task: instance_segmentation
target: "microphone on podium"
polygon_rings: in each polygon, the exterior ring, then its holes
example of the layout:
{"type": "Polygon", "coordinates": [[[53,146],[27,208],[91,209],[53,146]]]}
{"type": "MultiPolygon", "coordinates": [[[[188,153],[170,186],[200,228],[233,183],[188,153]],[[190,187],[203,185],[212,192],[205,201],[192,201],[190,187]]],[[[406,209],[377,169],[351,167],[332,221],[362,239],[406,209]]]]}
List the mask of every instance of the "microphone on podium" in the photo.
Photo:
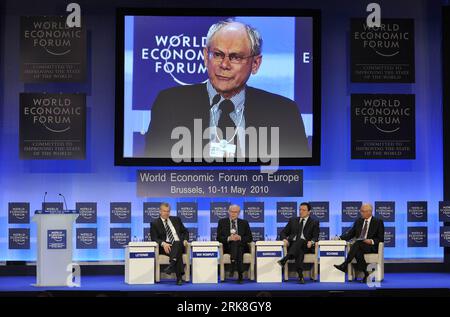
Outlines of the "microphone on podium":
{"type": "Polygon", "coordinates": [[[42,211],[45,211],[46,207],[45,208],[46,199],[47,191],[45,191],[43,201],[42,207],[42,211]]]}
{"type": "Polygon", "coordinates": [[[66,211],[68,210],[67,207],[67,203],[65,197],[65,196],[60,193],[58,195],[63,197],[64,202],[66,211]]]}

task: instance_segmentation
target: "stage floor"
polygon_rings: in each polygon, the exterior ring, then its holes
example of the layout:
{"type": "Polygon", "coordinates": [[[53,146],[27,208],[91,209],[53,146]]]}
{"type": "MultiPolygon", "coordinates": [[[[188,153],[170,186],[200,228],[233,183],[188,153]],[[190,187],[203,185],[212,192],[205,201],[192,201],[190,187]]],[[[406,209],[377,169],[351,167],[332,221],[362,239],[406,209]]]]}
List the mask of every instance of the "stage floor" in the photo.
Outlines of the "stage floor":
{"type": "Polygon", "coordinates": [[[36,287],[31,285],[36,282],[35,276],[4,276],[0,277],[0,292],[29,292],[60,291],[71,292],[75,291],[118,292],[140,292],[157,293],[186,292],[191,293],[200,292],[204,294],[218,292],[261,292],[265,291],[272,292],[300,292],[304,291],[308,292],[341,291],[365,291],[399,289],[435,289],[450,290],[450,273],[390,273],[385,275],[385,278],[380,287],[370,287],[365,284],[357,282],[335,283],[323,283],[306,280],[306,284],[302,285],[297,283],[295,279],[292,279],[287,282],[279,283],[258,283],[251,281],[246,281],[242,284],[237,284],[235,280],[227,280],[224,282],[216,284],[198,284],[186,283],[181,286],[175,285],[174,281],[164,280],[159,283],[151,285],[129,285],[125,283],[123,275],[103,276],[81,276],[81,287],[36,287]]]}

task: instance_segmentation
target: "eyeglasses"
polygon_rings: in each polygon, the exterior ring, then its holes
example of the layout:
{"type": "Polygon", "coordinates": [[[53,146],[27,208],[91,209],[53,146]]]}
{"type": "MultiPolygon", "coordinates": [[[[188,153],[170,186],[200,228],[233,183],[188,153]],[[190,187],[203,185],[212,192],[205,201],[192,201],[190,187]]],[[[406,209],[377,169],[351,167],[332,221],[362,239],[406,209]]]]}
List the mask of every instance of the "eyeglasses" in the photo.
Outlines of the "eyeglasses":
{"type": "Polygon", "coordinates": [[[228,54],[218,51],[208,51],[208,55],[210,59],[217,63],[225,61],[224,60],[227,56],[231,64],[241,64],[246,60],[251,57],[257,56],[253,54],[248,56],[243,56],[239,54],[234,53],[228,54]]]}

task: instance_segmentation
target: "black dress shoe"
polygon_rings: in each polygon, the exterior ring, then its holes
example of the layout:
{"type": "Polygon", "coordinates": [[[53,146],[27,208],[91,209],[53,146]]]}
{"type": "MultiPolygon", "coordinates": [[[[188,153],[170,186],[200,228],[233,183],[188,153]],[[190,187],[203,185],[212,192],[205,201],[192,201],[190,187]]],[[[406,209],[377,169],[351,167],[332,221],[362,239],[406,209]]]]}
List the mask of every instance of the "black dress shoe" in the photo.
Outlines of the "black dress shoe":
{"type": "Polygon", "coordinates": [[[335,268],[345,273],[346,273],[347,269],[347,264],[346,266],[344,262],[343,264],[338,265],[334,265],[335,268]]]}
{"type": "Polygon", "coordinates": [[[305,284],[305,283],[304,277],[302,271],[298,271],[298,283],[301,284],[305,284]]]}
{"type": "Polygon", "coordinates": [[[183,281],[181,278],[177,279],[176,285],[177,284],[179,286],[183,285],[183,281]]]}
{"type": "Polygon", "coordinates": [[[175,265],[172,265],[172,264],[168,266],[164,271],[165,274],[170,274],[175,273],[175,265]]]}
{"type": "Polygon", "coordinates": [[[362,283],[366,284],[367,282],[368,276],[369,278],[369,273],[368,272],[364,272],[364,277],[361,281],[361,283],[362,283]]]}
{"type": "Polygon", "coordinates": [[[238,273],[238,278],[237,282],[238,284],[242,284],[243,282],[243,274],[242,273],[238,273]]]}
{"type": "Polygon", "coordinates": [[[284,267],[288,259],[286,258],[288,257],[284,257],[278,261],[276,262],[282,267],[284,267]]]}

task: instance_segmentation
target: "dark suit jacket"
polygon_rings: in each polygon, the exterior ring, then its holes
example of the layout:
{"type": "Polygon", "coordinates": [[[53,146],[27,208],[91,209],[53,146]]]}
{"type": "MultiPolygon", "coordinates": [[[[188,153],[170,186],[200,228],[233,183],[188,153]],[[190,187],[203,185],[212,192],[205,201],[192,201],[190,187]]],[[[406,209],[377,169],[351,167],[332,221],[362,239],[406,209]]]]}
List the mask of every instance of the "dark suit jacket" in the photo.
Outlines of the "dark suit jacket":
{"type": "MultiPolygon", "coordinates": [[[[367,239],[371,239],[375,242],[373,246],[374,252],[377,252],[379,242],[384,242],[384,225],[383,220],[373,217],[372,218],[368,230],[367,235],[367,239]]],[[[364,218],[358,218],[354,223],[351,229],[350,229],[339,237],[342,239],[347,241],[360,236],[364,223],[364,218]]]]}
{"type": "MultiPolygon", "coordinates": [[[[242,245],[247,252],[248,249],[248,243],[252,242],[253,238],[251,230],[248,221],[243,219],[237,218],[237,234],[241,236],[241,241],[242,245]]],[[[228,249],[228,242],[227,240],[230,235],[231,224],[229,218],[219,219],[217,230],[217,241],[221,242],[224,245],[225,253],[228,249]]]]}
{"type": "MultiPolygon", "coordinates": [[[[317,242],[319,239],[320,230],[319,227],[319,221],[311,216],[309,216],[307,221],[304,225],[303,230],[303,234],[306,241],[310,241],[317,242]]],[[[300,217],[292,217],[287,224],[280,233],[280,240],[284,240],[284,239],[288,240],[290,244],[297,235],[299,230],[300,224],[300,217]]]]}
{"type": "MultiPolygon", "coordinates": [[[[160,247],[162,243],[166,241],[166,233],[163,221],[159,218],[152,222],[150,232],[151,236],[151,240],[157,242],[160,247]]],[[[185,239],[187,241],[189,238],[189,233],[183,224],[180,218],[173,216],[168,217],[172,223],[179,238],[182,244],[185,239]]]]}
{"type": "MultiPolygon", "coordinates": [[[[151,120],[146,137],[146,156],[154,158],[169,158],[173,144],[178,143],[179,139],[171,140],[172,128],[182,126],[187,127],[191,133],[192,139],[194,135],[194,119],[202,119],[202,132],[209,127],[210,117],[210,103],[205,83],[186,86],[180,86],[164,90],[159,93],[151,109],[151,120]]],[[[279,127],[279,157],[311,157],[302,118],[295,102],[287,98],[258,89],[246,86],[244,115],[246,127],[255,127],[258,132],[258,127],[267,127],[267,137],[270,145],[270,127],[279,127]]],[[[202,147],[208,149],[204,151],[209,155],[209,139],[201,141],[202,147]]],[[[246,157],[248,157],[249,143],[247,136],[246,145],[246,157]]],[[[191,145],[192,157],[194,150],[194,141],[191,145]]],[[[271,153],[270,146],[266,152],[271,153]]]]}

